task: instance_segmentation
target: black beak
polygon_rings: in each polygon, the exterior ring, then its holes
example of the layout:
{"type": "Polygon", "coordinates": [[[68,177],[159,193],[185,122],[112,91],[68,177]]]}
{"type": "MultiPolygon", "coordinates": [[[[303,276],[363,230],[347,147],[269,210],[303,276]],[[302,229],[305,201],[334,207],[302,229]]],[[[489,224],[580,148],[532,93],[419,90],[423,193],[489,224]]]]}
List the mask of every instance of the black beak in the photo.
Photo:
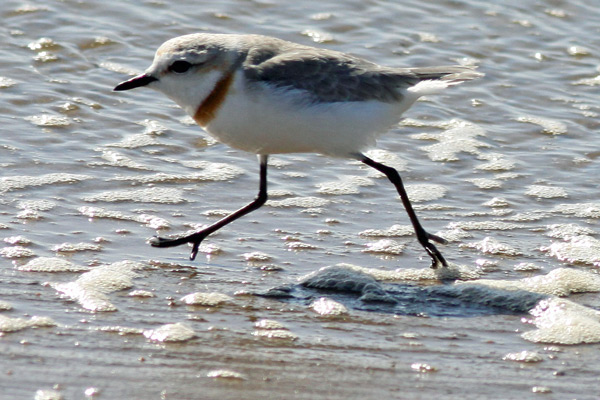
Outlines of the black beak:
{"type": "Polygon", "coordinates": [[[145,86],[154,81],[156,81],[159,79],[146,74],[141,75],[137,76],[121,83],[116,86],[113,90],[116,91],[121,91],[133,89],[139,87],[145,86]]]}

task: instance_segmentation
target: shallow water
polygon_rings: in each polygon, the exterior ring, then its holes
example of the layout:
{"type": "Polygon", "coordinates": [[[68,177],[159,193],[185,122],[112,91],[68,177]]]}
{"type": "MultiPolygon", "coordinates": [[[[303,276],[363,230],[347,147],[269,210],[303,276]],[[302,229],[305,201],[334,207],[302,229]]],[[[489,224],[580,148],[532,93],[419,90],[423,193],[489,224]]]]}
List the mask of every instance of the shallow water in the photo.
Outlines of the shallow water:
{"type": "Polygon", "coordinates": [[[0,251],[0,382],[2,399],[228,398],[490,398],[598,399],[600,329],[598,268],[600,264],[598,177],[600,14],[593,0],[525,2],[385,1],[310,2],[256,1],[192,2],[49,1],[39,4],[7,0],[0,3],[0,121],[0,232],[4,243],[0,251]],[[225,33],[258,33],[353,53],[385,65],[418,66],[464,63],[477,65],[487,76],[416,103],[401,124],[382,138],[372,156],[400,170],[424,227],[450,240],[439,248],[452,265],[448,270],[432,271],[390,183],[376,173],[355,162],[304,154],[272,157],[269,175],[270,204],[205,240],[196,262],[188,262],[188,248],[153,249],[144,242],[147,237],[199,228],[250,201],[258,189],[258,168],[255,156],[231,150],[211,140],[167,99],[148,90],[114,93],[113,86],[149,65],[156,47],[170,37],[202,30],[225,33]]]}

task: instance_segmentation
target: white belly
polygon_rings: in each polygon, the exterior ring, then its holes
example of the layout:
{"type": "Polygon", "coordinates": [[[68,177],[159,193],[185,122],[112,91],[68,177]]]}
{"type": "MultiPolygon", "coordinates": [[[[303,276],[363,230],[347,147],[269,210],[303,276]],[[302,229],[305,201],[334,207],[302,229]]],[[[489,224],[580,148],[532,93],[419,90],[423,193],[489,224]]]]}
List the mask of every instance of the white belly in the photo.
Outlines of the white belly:
{"type": "Polygon", "coordinates": [[[384,103],[376,101],[359,102],[317,103],[304,104],[296,98],[301,92],[290,92],[266,90],[248,90],[237,76],[234,81],[227,97],[219,109],[217,115],[205,128],[215,139],[232,147],[257,154],[266,154],[312,152],[341,157],[351,156],[375,145],[376,137],[387,130],[401,119],[401,115],[414,101],[418,96],[409,96],[401,103],[384,103]]]}

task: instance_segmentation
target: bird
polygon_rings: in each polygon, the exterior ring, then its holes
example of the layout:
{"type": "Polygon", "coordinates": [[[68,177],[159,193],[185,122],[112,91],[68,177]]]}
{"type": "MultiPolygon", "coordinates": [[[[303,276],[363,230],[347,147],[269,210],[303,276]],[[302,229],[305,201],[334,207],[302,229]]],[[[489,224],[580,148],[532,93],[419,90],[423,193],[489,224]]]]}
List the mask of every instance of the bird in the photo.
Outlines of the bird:
{"type": "Polygon", "coordinates": [[[173,38],[160,45],[149,68],[143,73],[118,84],[113,91],[123,91],[145,86],[162,93],[179,105],[197,124],[218,141],[233,148],[256,154],[259,162],[259,191],[254,200],[216,222],[196,232],[172,237],[154,237],[149,240],[150,245],[161,248],[192,244],[190,259],[195,259],[202,241],[209,235],[241,217],[261,207],[267,200],[267,167],[269,154],[315,153],[338,158],[354,159],[384,174],[395,187],[414,229],[417,240],[431,258],[431,268],[449,265],[434,243],[447,244],[446,240],[425,230],[417,217],[397,170],[367,156],[365,152],[375,146],[377,138],[402,120],[402,114],[421,96],[436,93],[448,87],[483,76],[475,67],[458,65],[414,67],[386,67],[346,53],[304,45],[269,36],[249,34],[194,33],[173,38]]]}

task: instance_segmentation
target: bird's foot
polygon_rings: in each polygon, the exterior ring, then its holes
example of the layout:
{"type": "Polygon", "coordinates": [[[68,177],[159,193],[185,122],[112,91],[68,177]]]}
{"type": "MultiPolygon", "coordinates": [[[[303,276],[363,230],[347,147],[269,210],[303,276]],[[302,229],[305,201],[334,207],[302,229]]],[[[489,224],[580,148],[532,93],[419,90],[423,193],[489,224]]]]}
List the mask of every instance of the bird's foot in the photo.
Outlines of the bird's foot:
{"type": "Polygon", "coordinates": [[[188,243],[192,244],[192,248],[190,256],[190,260],[193,261],[196,257],[199,250],[200,245],[207,235],[205,232],[201,231],[190,235],[177,238],[167,238],[155,236],[149,239],[148,242],[152,247],[164,248],[169,247],[173,247],[188,243]]]}
{"type": "Polygon", "coordinates": [[[431,266],[432,269],[436,269],[440,264],[444,267],[448,267],[448,263],[443,256],[432,242],[433,241],[442,244],[448,244],[447,240],[444,239],[436,235],[430,234],[424,231],[418,236],[418,240],[430,256],[432,261],[431,266]]]}

